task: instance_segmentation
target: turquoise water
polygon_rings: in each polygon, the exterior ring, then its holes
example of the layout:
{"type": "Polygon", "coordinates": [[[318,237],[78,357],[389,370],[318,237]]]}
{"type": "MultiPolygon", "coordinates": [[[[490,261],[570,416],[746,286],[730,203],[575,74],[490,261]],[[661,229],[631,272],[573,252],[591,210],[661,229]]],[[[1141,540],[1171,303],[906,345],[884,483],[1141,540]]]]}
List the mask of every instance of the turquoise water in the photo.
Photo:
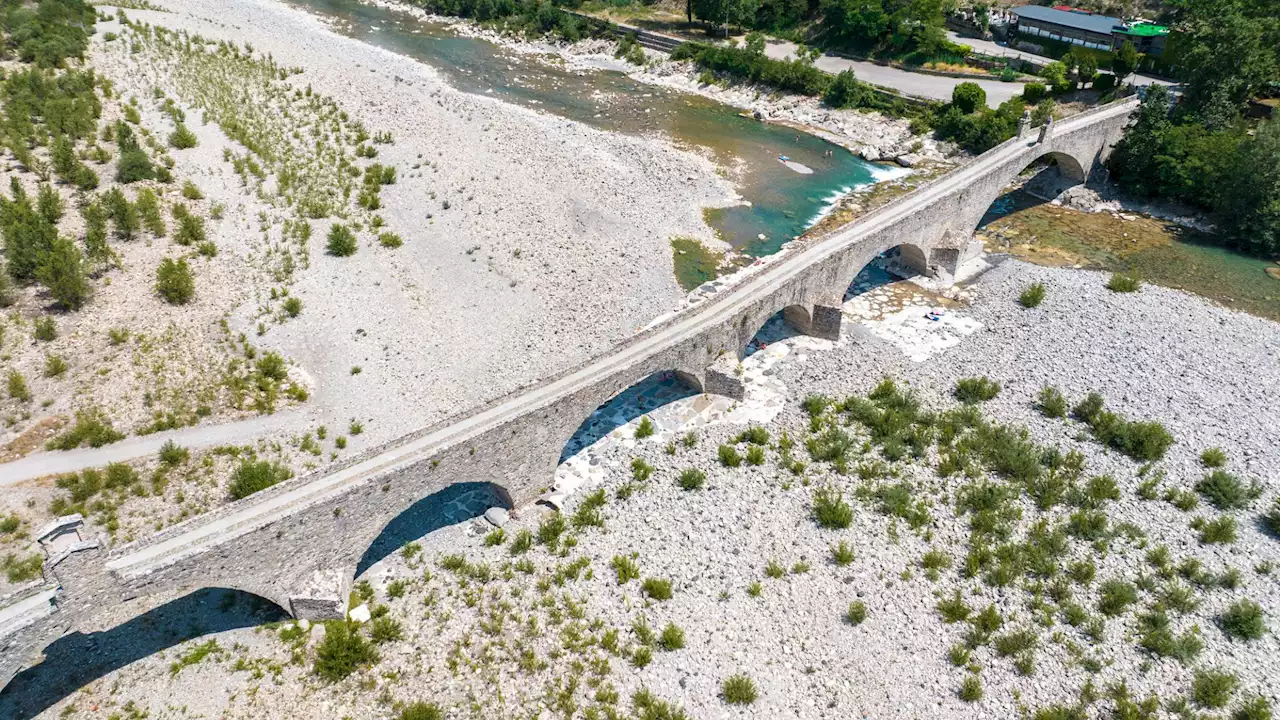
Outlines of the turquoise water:
{"type": "Polygon", "coordinates": [[[737,207],[711,212],[707,218],[725,240],[753,256],[776,252],[781,244],[801,234],[837,196],[888,174],[844,149],[813,136],[741,116],[736,108],[695,95],[640,83],[617,71],[580,72],[552,63],[540,62],[484,40],[457,36],[439,24],[421,21],[404,12],[364,4],[356,0],[292,0],[293,4],[337,21],[339,30],[350,37],[417,59],[441,71],[453,86],[463,91],[496,97],[612,131],[641,135],[662,134],[683,145],[706,149],[727,170],[750,207],[737,207]],[[777,160],[781,154],[814,170],[812,175],[798,174],[777,160]]]}

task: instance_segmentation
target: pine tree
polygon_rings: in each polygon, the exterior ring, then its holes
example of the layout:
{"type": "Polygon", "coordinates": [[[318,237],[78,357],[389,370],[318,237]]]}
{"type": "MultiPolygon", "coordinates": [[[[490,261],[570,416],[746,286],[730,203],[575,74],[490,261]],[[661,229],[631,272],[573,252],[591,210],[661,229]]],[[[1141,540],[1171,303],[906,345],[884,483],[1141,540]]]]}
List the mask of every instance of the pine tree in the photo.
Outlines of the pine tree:
{"type": "Polygon", "coordinates": [[[37,272],[37,279],[43,284],[58,303],[67,309],[78,310],[88,298],[89,288],[83,269],[81,252],[73,240],[55,235],[51,248],[42,255],[37,272]]]}
{"type": "Polygon", "coordinates": [[[21,187],[16,177],[11,177],[12,200],[0,199],[0,221],[5,241],[9,273],[14,279],[29,280],[34,278],[43,253],[50,249],[57,231],[33,206],[29,197],[21,187]]]}
{"type": "Polygon", "coordinates": [[[99,202],[94,202],[84,207],[82,214],[86,224],[85,243],[85,259],[92,271],[96,272],[116,263],[115,253],[110,249],[107,239],[107,213],[99,202]]]}

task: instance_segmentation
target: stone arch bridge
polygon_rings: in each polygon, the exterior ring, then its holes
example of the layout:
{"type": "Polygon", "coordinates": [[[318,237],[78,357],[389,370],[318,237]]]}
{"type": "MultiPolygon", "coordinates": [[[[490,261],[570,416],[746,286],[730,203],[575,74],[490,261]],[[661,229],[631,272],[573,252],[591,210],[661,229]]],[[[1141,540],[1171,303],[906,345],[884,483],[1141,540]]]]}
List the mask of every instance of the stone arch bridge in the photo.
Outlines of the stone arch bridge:
{"type": "Polygon", "coordinates": [[[811,240],[714,297],[632,337],[611,351],[520,391],[364,454],[320,475],[300,477],[164,531],[147,540],[104,552],[71,521],[57,523],[41,536],[49,555],[45,582],[22,590],[0,609],[0,686],[60,635],[89,625],[100,610],[128,601],[140,613],[201,588],[236,588],[269,599],[297,618],[340,617],[359,562],[376,537],[402,512],[441,489],[459,483],[491,483],[501,488],[512,507],[532,502],[551,481],[563,447],[584,419],[608,399],[655,372],[673,370],[703,392],[741,396],[742,388],[733,371],[752,336],[778,311],[801,332],[826,337],[839,336],[842,295],[861,268],[884,251],[901,246],[903,259],[920,271],[945,277],[963,261],[979,220],[1002,191],[1025,167],[1047,156],[1055,159],[1065,175],[1083,182],[1119,138],[1138,101],[1130,97],[1038,130],[1029,130],[947,174],[821,238],[811,240]]]}

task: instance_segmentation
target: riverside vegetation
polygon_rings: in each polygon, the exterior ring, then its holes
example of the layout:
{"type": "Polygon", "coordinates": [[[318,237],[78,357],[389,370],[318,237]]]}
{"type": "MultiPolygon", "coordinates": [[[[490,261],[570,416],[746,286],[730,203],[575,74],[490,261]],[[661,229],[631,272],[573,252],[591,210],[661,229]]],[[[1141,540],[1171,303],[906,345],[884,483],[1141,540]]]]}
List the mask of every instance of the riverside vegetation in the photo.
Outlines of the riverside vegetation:
{"type": "MultiPolygon", "coordinates": [[[[281,84],[292,73],[251,51],[133,23],[122,10],[109,18],[80,0],[46,0],[37,12],[7,5],[2,16],[7,40],[17,57],[0,79],[0,144],[11,154],[0,204],[3,261],[0,265],[0,305],[9,308],[0,322],[0,412],[6,432],[1,452],[7,461],[39,448],[103,447],[132,434],[146,434],[250,414],[266,414],[306,400],[311,390],[291,372],[289,360],[229,329],[227,279],[246,270],[271,291],[259,308],[258,335],[301,314],[303,301],[288,291],[296,272],[307,269],[310,221],[332,215],[356,229],[371,228],[385,250],[402,243],[377,214],[381,188],[396,181],[396,167],[369,161],[392,137],[352,122],[332,99],[281,84]],[[242,151],[224,153],[224,162],[241,178],[244,194],[291,212],[280,233],[264,222],[261,247],[247,255],[219,247],[227,204],[208,200],[198,178],[185,176],[178,159],[202,146],[200,127],[213,121],[242,151]],[[175,74],[173,79],[144,97],[119,93],[116,84],[90,64],[88,52],[96,21],[118,19],[120,30],[98,38],[104,49],[119,48],[175,74]]],[[[320,443],[308,433],[246,449],[224,448],[175,463],[154,460],[115,464],[56,479],[52,502],[11,507],[22,527],[37,526],[50,516],[80,511],[111,536],[131,540],[272,483],[245,478],[244,452],[269,458],[271,482],[290,476],[296,463],[315,468],[322,456],[320,443]]],[[[30,564],[16,551],[8,581],[28,581],[30,564]]],[[[5,544],[18,550],[31,542],[27,534],[11,534],[5,544]]],[[[330,461],[346,442],[341,436],[329,453],[330,461]]]]}

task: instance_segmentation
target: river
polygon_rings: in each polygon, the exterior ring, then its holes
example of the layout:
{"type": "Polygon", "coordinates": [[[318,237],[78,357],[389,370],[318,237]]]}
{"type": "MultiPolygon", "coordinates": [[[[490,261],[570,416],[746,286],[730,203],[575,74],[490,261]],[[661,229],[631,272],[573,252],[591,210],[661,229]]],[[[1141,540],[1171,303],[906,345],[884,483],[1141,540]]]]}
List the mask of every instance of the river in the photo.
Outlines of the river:
{"type": "Polygon", "coordinates": [[[613,70],[581,71],[536,58],[481,39],[459,36],[441,24],[421,20],[406,12],[366,4],[357,0],[290,0],[293,4],[332,21],[337,32],[423,62],[442,72],[451,85],[466,92],[495,97],[611,131],[640,135],[661,134],[679,145],[708,151],[736,183],[740,194],[750,205],[708,211],[707,219],[725,241],[751,256],[769,255],[812,225],[838,197],[856,188],[899,174],[893,169],[867,163],[845,149],[814,136],[741,116],[738,109],[698,95],[642,83],[613,70]],[[778,161],[781,155],[812,169],[812,174],[800,174],[778,161]]]}

